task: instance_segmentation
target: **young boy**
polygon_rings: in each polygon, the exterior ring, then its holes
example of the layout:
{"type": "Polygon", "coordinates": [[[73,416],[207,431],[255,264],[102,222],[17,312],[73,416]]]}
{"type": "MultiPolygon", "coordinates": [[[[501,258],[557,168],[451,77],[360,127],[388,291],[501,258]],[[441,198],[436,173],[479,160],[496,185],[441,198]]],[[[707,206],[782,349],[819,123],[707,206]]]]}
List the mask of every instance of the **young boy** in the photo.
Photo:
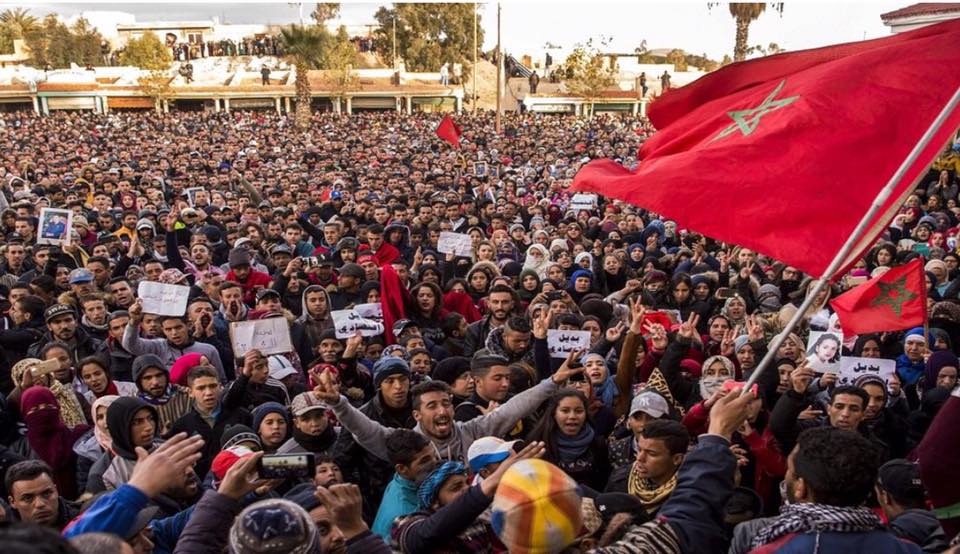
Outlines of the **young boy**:
{"type": "Polygon", "coordinates": [[[421,434],[412,430],[400,429],[389,435],[386,440],[386,447],[390,463],[394,465],[396,473],[384,492],[383,499],[378,511],[371,530],[389,543],[391,526],[396,518],[415,512],[419,509],[418,488],[418,481],[433,469],[439,460],[435,447],[421,434]]]}

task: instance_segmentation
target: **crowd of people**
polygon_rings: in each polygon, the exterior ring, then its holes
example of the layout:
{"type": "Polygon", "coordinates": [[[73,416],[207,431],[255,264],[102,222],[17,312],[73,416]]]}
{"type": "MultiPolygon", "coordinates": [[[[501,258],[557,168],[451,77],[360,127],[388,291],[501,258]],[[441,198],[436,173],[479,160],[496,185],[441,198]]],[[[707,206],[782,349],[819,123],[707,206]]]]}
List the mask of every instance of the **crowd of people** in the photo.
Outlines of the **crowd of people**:
{"type": "Polygon", "coordinates": [[[724,244],[639,207],[602,197],[574,197],[569,187],[579,167],[593,158],[611,158],[633,167],[639,146],[655,131],[642,117],[508,114],[498,135],[491,112],[457,116],[462,149],[454,149],[434,136],[439,114],[315,114],[307,131],[273,113],[57,114],[0,114],[0,298],[3,320],[0,330],[0,544],[4,553],[215,553],[427,552],[598,553],[946,552],[960,534],[960,488],[952,475],[960,459],[960,360],[960,257],[956,252],[959,153],[946,151],[878,242],[848,276],[822,291],[750,391],[743,386],[817,281],[790,266],[738,245],[724,244]],[[864,375],[848,383],[808,364],[807,335],[840,327],[828,301],[847,287],[918,257],[925,258],[929,327],[842,338],[841,355],[894,360],[893,376],[864,375]],[[277,351],[241,347],[237,329],[275,317],[289,333],[277,351]],[[141,296],[146,284],[178,285],[188,292],[182,314],[141,296]],[[341,323],[361,305],[379,305],[372,324],[356,330],[341,323]],[[40,218],[47,208],[68,210],[50,241],[40,218]],[[563,350],[552,340],[558,332],[586,332],[579,348],[563,350]],[[439,245],[443,232],[469,236],[469,253],[439,245]]]}

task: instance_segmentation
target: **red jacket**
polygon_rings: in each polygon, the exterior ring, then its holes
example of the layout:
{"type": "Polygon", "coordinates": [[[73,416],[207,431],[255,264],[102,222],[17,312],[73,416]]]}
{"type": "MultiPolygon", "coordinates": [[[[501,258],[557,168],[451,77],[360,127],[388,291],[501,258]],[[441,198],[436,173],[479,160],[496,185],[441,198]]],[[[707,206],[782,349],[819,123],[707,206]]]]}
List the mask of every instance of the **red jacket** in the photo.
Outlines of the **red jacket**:
{"type": "Polygon", "coordinates": [[[239,283],[242,287],[244,291],[244,295],[243,299],[244,303],[251,307],[255,306],[256,302],[256,293],[258,288],[268,288],[272,280],[271,275],[251,269],[249,273],[246,281],[240,281],[236,276],[233,270],[229,271],[225,277],[227,281],[231,281],[239,283]]]}

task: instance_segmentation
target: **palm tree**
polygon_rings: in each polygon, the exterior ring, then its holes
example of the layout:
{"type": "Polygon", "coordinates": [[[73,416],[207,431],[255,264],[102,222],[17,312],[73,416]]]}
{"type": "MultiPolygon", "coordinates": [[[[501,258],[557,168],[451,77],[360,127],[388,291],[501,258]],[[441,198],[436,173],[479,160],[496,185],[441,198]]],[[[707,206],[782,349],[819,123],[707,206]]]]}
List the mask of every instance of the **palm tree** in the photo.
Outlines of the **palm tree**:
{"type": "Polygon", "coordinates": [[[315,26],[305,26],[294,25],[280,30],[287,57],[294,64],[296,73],[295,84],[296,97],[295,124],[302,129],[309,127],[311,114],[311,92],[308,77],[308,70],[317,68],[325,47],[326,35],[323,30],[315,26]]]}
{"type": "Polygon", "coordinates": [[[729,11],[736,23],[736,35],[734,53],[734,61],[738,62],[745,60],[749,50],[748,42],[749,34],[749,27],[753,21],[757,20],[766,10],[768,5],[778,12],[782,14],[784,4],[780,2],[769,3],[763,2],[756,3],[736,2],[729,3],[729,11]]]}
{"type": "Polygon", "coordinates": [[[27,34],[31,33],[39,28],[39,20],[34,16],[30,15],[28,10],[23,8],[16,8],[14,9],[7,9],[0,13],[0,26],[8,30],[14,38],[25,38],[27,34]]]}

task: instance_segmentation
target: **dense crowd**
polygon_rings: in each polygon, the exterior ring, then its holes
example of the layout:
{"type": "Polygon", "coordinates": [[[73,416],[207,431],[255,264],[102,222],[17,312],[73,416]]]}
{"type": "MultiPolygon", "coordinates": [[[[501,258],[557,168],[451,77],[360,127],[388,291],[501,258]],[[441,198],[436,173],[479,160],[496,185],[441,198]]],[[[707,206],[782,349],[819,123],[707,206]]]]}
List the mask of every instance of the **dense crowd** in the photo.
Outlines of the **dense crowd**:
{"type": "Polygon", "coordinates": [[[816,282],[788,265],[738,246],[718,242],[640,208],[606,198],[574,197],[568,187],[581,164],[606,156],[631,167],[652,126],[638,118],[508,114],[498,135],[492,112],[458,116],[462,148],[454,149],[434,136],[439,114],[316,114],[306,131],[271,113],[57,114],[43,117],[18,112],[0,115],[0,300],[3,312],[0,365],[0,550],[6,553],[68,552],[285,553],[354,552],[670,553],[691,552],[945,552],[960,533],[960,482],[952,475],[960,458],[958,371],[960,342],[960,257],[956,252],[959,154],[945,151],[878,243],[848,275],[820,294],[750,391],[741,388],[816,282]],[[840,328],[828,301],[848,287],[921,256],[925,261],[929,327],[842,338],[827,355],[893,359],[897,372],[845,380],[813,367],[821,343],[808,352],[807,335],[840,328]],[[283,351],[239,350],[239,328],[273,318],[283,319],[283,351]],[[149,313],[144,283],[188,287],[185,313],[149,313]],[[439,251],[442,232],[469,235],[469,253],[439,251]],[[344,327],[342,314],[366,314],[379,305],[363,328],[344,327]],[[577,348],[563,350],[557,331],[586,337],[577,348]],[[40,219],[45,207],[70,210],[69,218],[40,219]]]}

